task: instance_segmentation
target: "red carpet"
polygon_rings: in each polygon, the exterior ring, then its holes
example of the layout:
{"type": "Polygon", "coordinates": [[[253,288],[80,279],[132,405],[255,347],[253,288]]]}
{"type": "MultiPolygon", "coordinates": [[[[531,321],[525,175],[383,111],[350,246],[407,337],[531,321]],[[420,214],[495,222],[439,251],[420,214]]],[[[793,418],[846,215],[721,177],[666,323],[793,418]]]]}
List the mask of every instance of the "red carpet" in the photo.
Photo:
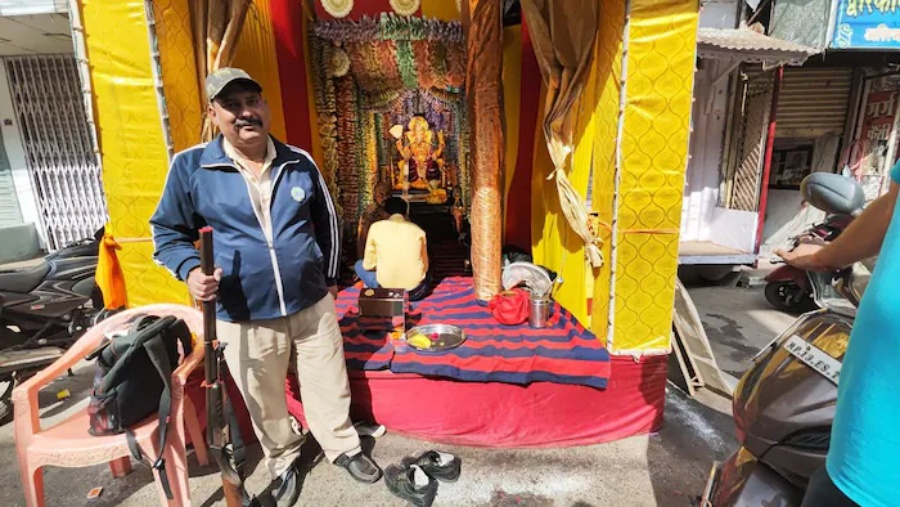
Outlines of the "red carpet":
{"type": "MultiPolygon", "coordinates": [[[[499,377],[485,382],[453,380],[439,373],[434,377],[419,374],[360,370],[384,368],[395,362],[394,368],[413,367],[414,361],[407,361],[382,339],[364,339],[354,332],[352,323],[344,320],[345,346],[350,373],[353,419],[382,423],[391,431],[439,443],[495,448],[545,448],[595,444],[655,431],[662,425],[668,359],[664,356],[648,357],[636,361],[630,357],[597,358],[588,377],[603,378],[606,388],[591,387],[590,382],[565,383],[560,376],[551,382],[539,378],[521,379],[499,377]]],[[[431,245],[435,281],[465,274],[466,251],[445,241],[431,245]]],[[[306,426],[303,409],[295,379],[289,379],[286,391],[289,411],[306,426]]],[[[247,412],[236,391],[231,389],[242,431],[248,442],[254,440],[247,412]]],[[[527,337],[501,333],[503,347],[539,348],[527,337]]],[[[202,389],[196,384],[188,387],[189,395],[203,418],[205,404],[202,389]]],[[[356,303],[352,288],[339,297],[339,313],[345,314],[356,303]]],[[[576,321],[560,318],[564,325],[582,332],[576,321]]],[[[469,332],[474,344],[479,337],[478,327],[469,332]]],[[[526,372],[540,372],[540,368],[529,367],[526,372]]],[[[451,304],[444,304],[449,318],[451,304]]],[[[572,339],[566,330],[566,341],[572,339]]],[[[450,286],[458,283],[449,279],[450,286]]]]}
{"type": "MultiPolygon", "coordinates": [[[[601,390],[585,386],[538,382],[523,386],[497,382],[476,383],[426,378],[415,374],[395,374],[386,371],[350,373],[352,396],[352,419],[382,423],[391,431],[438,443],[493,448],[549,448],[596,444],[656,431],[662,426],[668,359],[664,356],[645,357],[638,362],[629,357],[614,356],[611,361],[611,374],[607,389],[601,390]]],[[[242,432],[247,444],[255,441],[247,411],[235,389],[229,389],[242,432]]],[[[187,391],[205,427],[205,399],[200,383],[202,376],[199,371],[187,391]]],[[[307,426],[295,379],[287,384],[287,402],[290,413],[307,426]]]]}
{"type": "MultiPolygon", "coordinates": [[[[597,444],[658,430],[662,423],[667,372],[666,356],[654,356],[636,361],[630,357],[614,357],[611,362],[611,375],[607,389],[601,390],[586,386],[539,382],[523,386],[498,382],[478,383],[429,378],[413,374],[395,374],[387,371],[351,372],[352,412],[353,419],[382,423],[391,431],[438,443],[493,448],[547,448],[597,444]]],[[[296,387],[288,385],[288,410],[305,425],[302,405],[296,387]]]]}

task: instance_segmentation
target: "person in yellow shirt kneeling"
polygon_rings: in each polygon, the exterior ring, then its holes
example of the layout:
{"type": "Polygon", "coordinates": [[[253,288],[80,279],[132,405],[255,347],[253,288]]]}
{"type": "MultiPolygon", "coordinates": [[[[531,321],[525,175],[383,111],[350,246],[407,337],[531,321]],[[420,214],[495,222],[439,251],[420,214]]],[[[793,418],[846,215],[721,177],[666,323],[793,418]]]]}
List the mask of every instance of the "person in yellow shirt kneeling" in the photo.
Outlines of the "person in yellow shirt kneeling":
{"type": "Polygon", "coordinates": [[[372,224],[367,237],[364,258],[356,263],[355,268],[356,274],[368,288],[377,288],[381,287],[407,290],[410,300],[415,301],[422,299],[427,295],[431,280],[428,271],[429,267],[426,234],[420,227],[407,219],[407,203],[402,198],[393,197],[384,202],[384,209],[391,217],[372,224]]]}

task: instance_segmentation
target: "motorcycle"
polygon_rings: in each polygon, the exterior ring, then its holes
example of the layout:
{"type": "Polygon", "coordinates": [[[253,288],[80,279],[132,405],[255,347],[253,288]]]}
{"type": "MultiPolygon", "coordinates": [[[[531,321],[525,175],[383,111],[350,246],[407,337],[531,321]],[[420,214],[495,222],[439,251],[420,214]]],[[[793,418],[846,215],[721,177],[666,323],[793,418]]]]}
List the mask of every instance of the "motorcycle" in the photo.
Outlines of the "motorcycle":
{"type": "Polygon", "coordinates": [[[99,251],[99,242],[103,234],[102,228],[93,238],[77,242],[47,256],[36,265],[25,269],[0,271],[0,385],[6,384],[0,395],[0,424],[8,422],[12,415],[11,393],[16,386],[57,359],[85,330],[105,315],[102,295],[94,280],[99,251]]]}
{"type": "MultiPolygon", "coordinates": [[[[766,275],[764,292],[766,299],[776,310],[792,313],[799,313],[815,309],[816,305],[812,298],[812,288],[804,271],[789,265],[783,265],[766,275]]],[[[817,185],[823,178],[834,181],[838,178],[847,178],[843,189],[854,202],[859,204],[857,209],[849,210],[849,213],[829,213],[824,221],[813,225],[801,234],[790,239],[788,251],[795,249],[799,244],[808,242],[827,243],[836,239],[862,211],[865,201],[863,188],[854,180],[839,175],[818,173],[810,176],[811,180],[805,182],[809,185],[817,185]]],[[[772,264],[781,263],[780,259],[772,259],[772,264]]]]}
{"type": "MultiPolygon", "coordinates": [[[[835,411],[842,358],[847,348],[856,310],[874,266],[871,262],[862,262],[840,273],[807,273],[814,299],[821,309],[801,315],[791,327],[759,352],[735,389],[733,397],[733,413],[740,447],[723,463],[714,463],[699,503],[703,507],[799,507],[811,475],[824,464],[830,443],[830,433],[835,411]]],[[[847,214],[858,207],[858,199],[815,196],[817,208],[830,212],[847,214]]],[[[846,190],[847,181],[829,180],[828,184],[846,190]]],[[[807,188],[802,191],[817,194],[824,188],[807,188]]]]}

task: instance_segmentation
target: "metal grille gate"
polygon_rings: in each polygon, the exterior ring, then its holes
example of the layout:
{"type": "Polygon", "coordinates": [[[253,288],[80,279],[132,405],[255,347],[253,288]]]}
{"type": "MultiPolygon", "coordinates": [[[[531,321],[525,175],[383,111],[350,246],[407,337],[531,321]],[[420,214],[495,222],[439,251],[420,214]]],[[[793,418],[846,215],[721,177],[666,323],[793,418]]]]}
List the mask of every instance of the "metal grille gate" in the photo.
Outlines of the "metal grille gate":
{"type": "Polygon", "coordinates": [[[72,55],[41,55],[4,58],[15,111],[23,139],[27,163],[37,200],[43,228],[51,250],[56,250],[74,241],[93,236],[94,232],[106,223],[108,217],[101,179],[101,168],[93,148],[91,128],[86,117],[76,61],[72,55]]]}
{"type": "Polygon", "coordinates": [[[728,208],[736,210],[755,211],[759,208],[760,187],[769,183],[761,181],[772,96],[771,75],[767,74],[761,79],[752,81],[743,85],[743,103],[738,135],[733,138],[735,158],[734,180],[728,208]]]}

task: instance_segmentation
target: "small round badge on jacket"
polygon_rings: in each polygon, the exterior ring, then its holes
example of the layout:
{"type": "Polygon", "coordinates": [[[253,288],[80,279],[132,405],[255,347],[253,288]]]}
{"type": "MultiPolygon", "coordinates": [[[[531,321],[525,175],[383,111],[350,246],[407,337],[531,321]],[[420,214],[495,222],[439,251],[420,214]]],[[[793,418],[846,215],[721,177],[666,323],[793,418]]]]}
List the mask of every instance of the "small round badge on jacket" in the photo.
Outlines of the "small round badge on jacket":
{"type": "Polygon", "coordinates": [[[302,202],[305,197],[305,191],[300,186],[296,186],[291,189],[291,195],[293,199],[297,202],[302,202]]]}

